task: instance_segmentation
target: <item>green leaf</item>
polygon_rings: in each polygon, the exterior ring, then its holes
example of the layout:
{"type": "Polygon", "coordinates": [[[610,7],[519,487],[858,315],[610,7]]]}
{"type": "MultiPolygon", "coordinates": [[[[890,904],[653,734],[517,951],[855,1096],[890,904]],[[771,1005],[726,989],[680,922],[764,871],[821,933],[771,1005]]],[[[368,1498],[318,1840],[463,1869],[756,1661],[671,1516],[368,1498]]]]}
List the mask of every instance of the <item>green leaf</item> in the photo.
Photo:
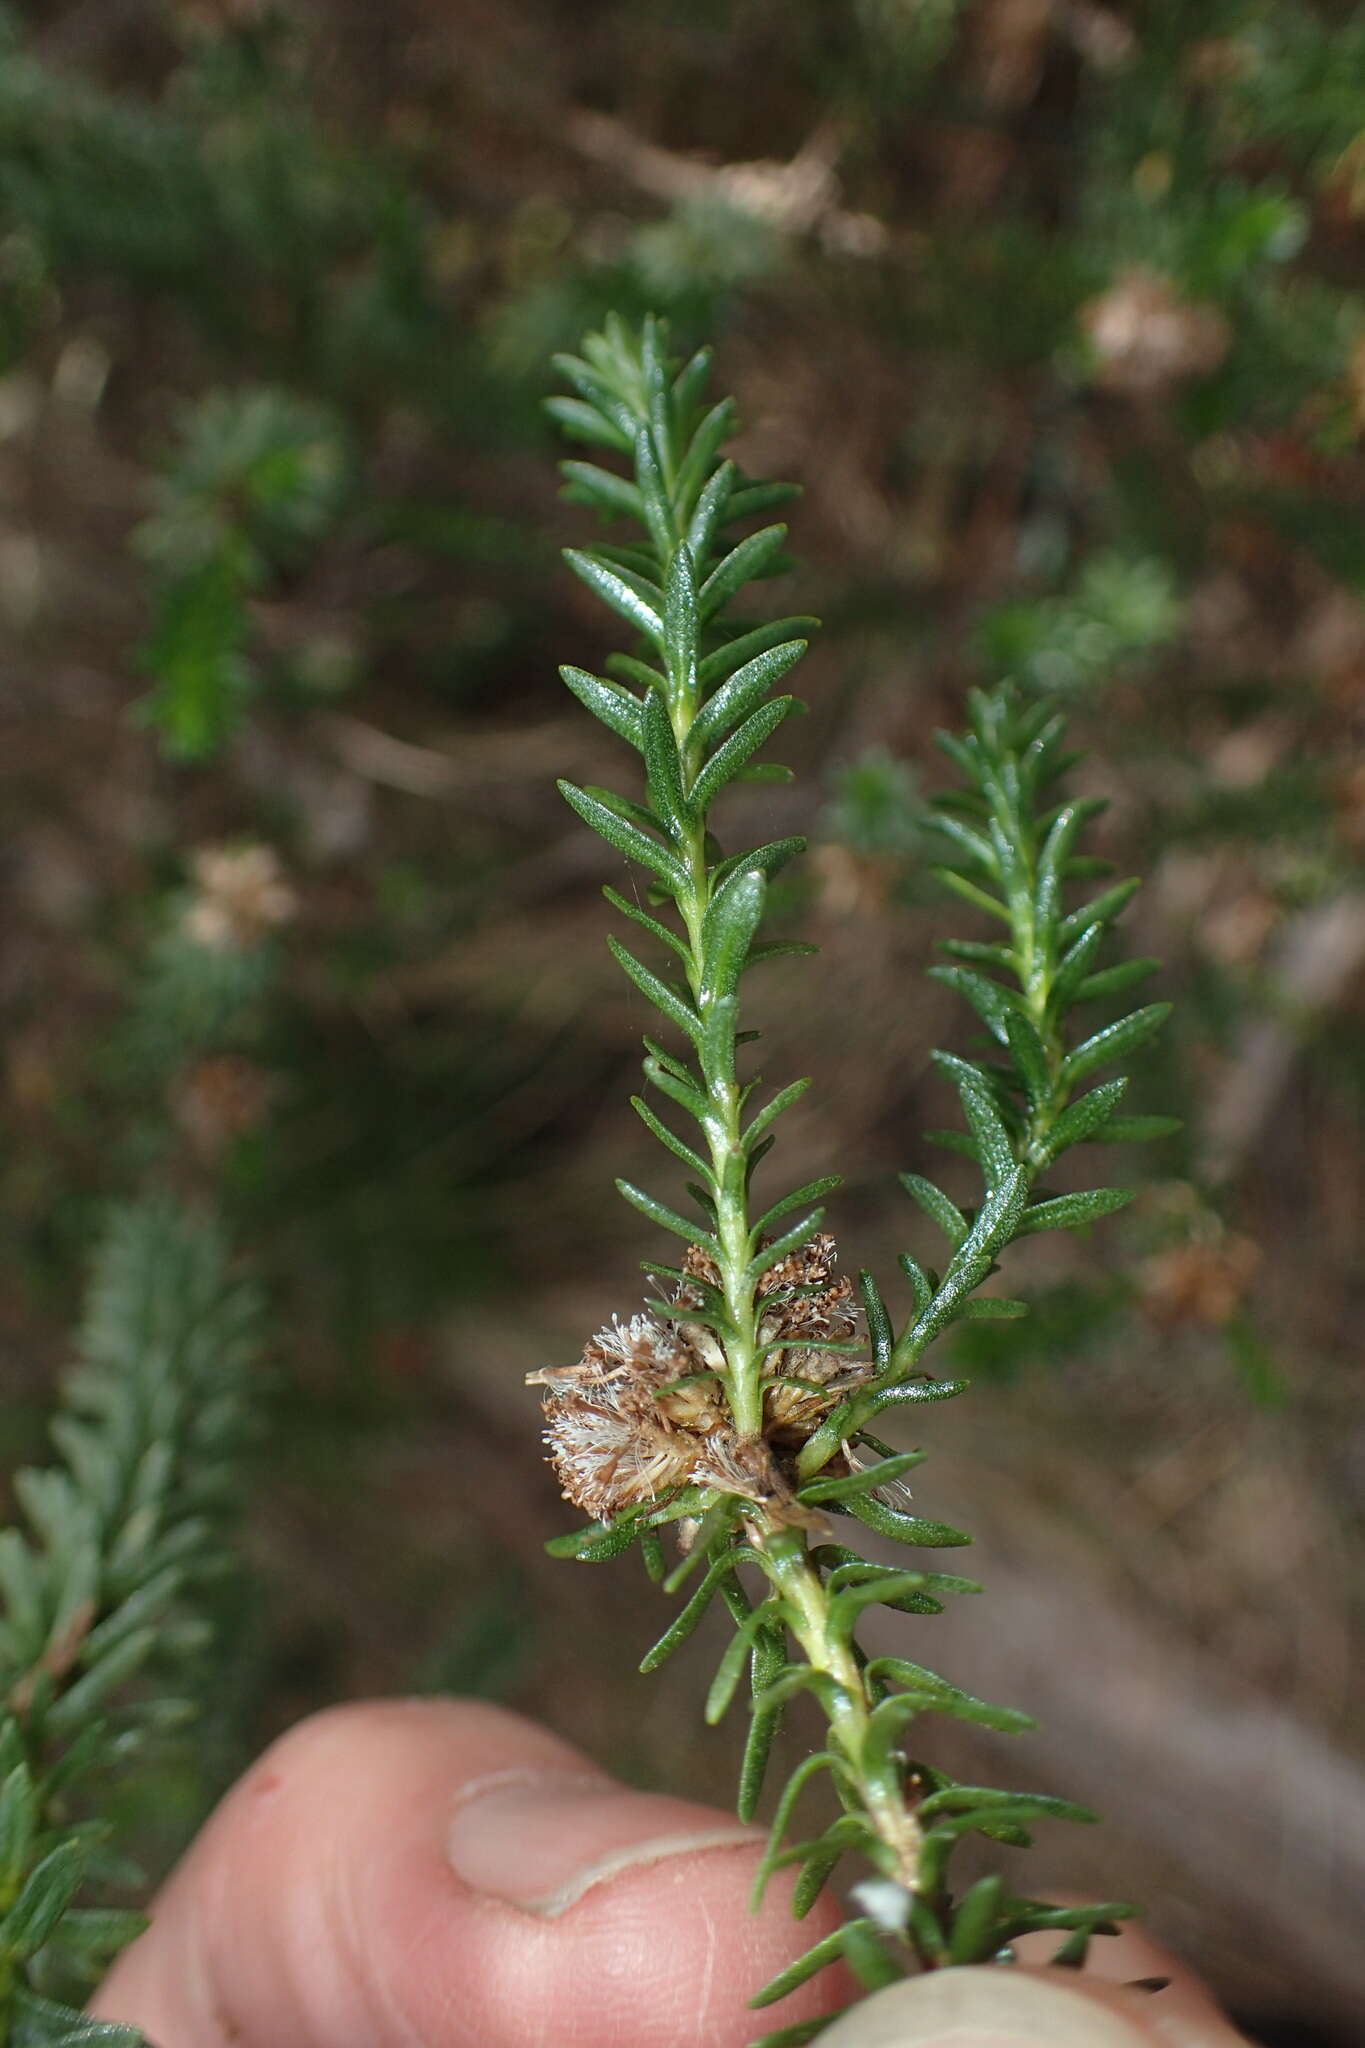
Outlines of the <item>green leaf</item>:
{"type": "MultiPolygon", "coordinates": [[[[141,1628],[122,1638],[79,1678],[60,1693],[45,1713],[46,1733],[59,1740],[70,1736],[129,1679],[137,1672],[158,1643],[160,1624],[141,1628]]],[[[196,1531],[196,1548],[200,1539],[196,1531]]]]}
{"type": "Polygon", "coordinates": [[[960,960],[990,966],[1005,972],[1016,973],[1016,963],[1010,947],[999,944],[949,939],[935,941],[940,950],[960,960]]]}
{"type": "Polygon", "coordinates": [[[740,1558],[739,1552],[732,1550],[726,1552],[712,1564],[690,1598],[664,1633],[645,1655],[638,1667],[643,1674],[660,1667],[696,1629],[725,1578],[735,1570],[740,1558]]]}
{"type": "Polygon", "coordinates": [[[675,841],[685,842],[693,826],[693,807],[683,790],[682,767],[666,704],[660,691],[651,690],[645,701],[642,717],[642,739],[650,804],[675,841]]]}
{"type": "Polygon", "coordinates": [[[637,484],[638,515],[646,525],[655,549],[661,561],[667,561],[677,539],[671,505],[649,431],[642,425],[635,435],[633,453],[637,484]]]}
{"type": "Polygon", "coordinates": [[[806,614],[781,618],[732,636],[700,662],[698,674],[699,686],[705,693],[736,672],[742,665],[782,643],[800,638],[804,641],[821,624],[817,618],[806,614]]]}
{"type": "Polygon", "coordinates": [[[745,870],[758,870],[768,877],[776,873],[794,857],[805,851],[807,843],[804,838],[793,837],[766,844],[746,853],[737,854],[719,863],[711,872],[710,879],[713,895],[736,874],[745,870]]]}
{"type": "Polygon", "coordinates": [[[707,759],[694,781],[689,796],[694,812],[704,816],[717,795],[734,777],[752,753],[765,743],[790,712],[795,702],[791,696],[782,696],[761,705],[707,759]]]}
{"type": "Polygon", "coordinates": [[[21,1986],[14,1993],[14,2027],[12,2048],[147,2048],[146,2038],[137,2028],[114,2022],[91,2019],[74,2008],[45,1998],[21,1986]]]}
{"type": "Polygon", "coordinates": [[[638,1533],[630,1524],[592,1523],[580,1529],[548,1539],[544,1546],[548,1555],[586,1562],[606,1561],[622,1554],[634,1544],[638,1533]]]}
{"type": "Polygon", "coordinates": [[[897,1746],[907,1725],[932,1703],[926,1696],[910,1693],[900,1693],[881,1701],[873,1711],[864,1737],[862,1754],[867,1775],[875,1785],[879,1780],[884,1793],[898,1794],[900,1772],[893,1769],[897,1746]]]}
{"type": "Polygon", "coordinates": [[[1000,1924],[1002,1899],[1004,1895],[1003,1880],[995,1873],[979,1879],[961,1898],[953,1915],[948,1948],[950,1962],[960,1965],[989,1962],[1002,1945],[1000,1924]]]}
{"type": "Polygon", "coordinates": [[[704,1181],[713,1185],[710,1166],[660,1120],[639,1096],[631,1096],[631,1104],[646,1126],[659,1141],[704,1181]]]}
{"type": "Polygon", "coordinates": [[[785,1853],[783,1863],[801,1861],[804,1865],[792,1895],[792,1915],[799,1920],[810,1912],[842,1857],[852,1849],[865,1854],[876,1845],[870,1828],[857,1815],[845,1814],[831,1824],[818,1839],[785,1853]]]}
{"type": "Polygon", "coordinates": [[[1069,1106],[1053,1125],[1045,1140],[1044,1157],[1049,1162],[1070,1146],[1098,1136],[1111,1115],[1114,1107],[1126,1091],[1129,1082],[1125,1076],[1100,1085],[1069,1106]]]}
{"type": "Polygon", "coordinates": [[[751,1686],[752,1700],[750,1720],[739,1777],[737,1807],[739,1818],[746,1822],[752,1820],[758,1808],[771,1749],[785,1713],[782,1705],[761,1712],[756,1703],[784,1668],[786,1656],[786,1634],[784,1625],[779,1623],[756,1632],[751,1655],[751,1686]]]}
{"type": "Polygon", "coordinates": [[[562,430],[574,438],[592,444],[608,447],[619,453],[628,454],[631,448],[630,438],[615,421],[607,418],[593,406],[579,399],[554,396],[543,400],[545,410],[554,418],[562,430]]]}
{"type": "Polygon", "coordinates": [[[612,933],[606,938],[609,950],[632,982],[651,1003],[694,1043],[699,1043],[703,1029],[702,1020],[685,1000],[635,958],[612,933]]]}
{"type": "Polygon", "coordinates": [[[641,494],[635,485],[616,473],[582,461],[567,460],[560,463],[560,472],[567,480],[566,497],[592,506],[611,516],[623,516],[643,521],[644,506],[641,494]]]}
{"type": "Polygon", "coordinates": [[[795,1805],[807,1783],[822,1770],[828,1769],[836,1780],[847,1775],[847,1763],[831,1750],[822,1750],[804,1758],[791,1772],[780,1796],[769,1831],[765,1849],[756,1871],[750,1895],[750,1909],[756,1912],[761,1906],[770,1878],[780,1864],[795,1805]]]}
{"type": "Polygon", "coordinates": [[[1032,1105],[1037,1108],[1050,1103],[1054,1090],[1054,1082],[1050,1071],[1047,1050],[1037,1030],[1030,1019],[1019,1011],[1006,1014],[1004,1036],[1016,1069],[1032,1105]]]}
{"type": "Polygon", "coordinates": [[[793,1252],[801,1248],[819,1228],[824,1219],[824,1209],[818,1208],[809,1213],[796,1225],[768,1245],[758,1250],[750,1260],[745,1270],[746,1277],[757,1279],[793,1252]]]}
{"type": "Polygon", "coordinates": [[[1060,1017],[1089,977],[1091,968],[1108,929],[1102,920],[1087,926],[1063,954],[1054,977],[1050,999],[1050,1012],[1055,1017],[1060,1017]]]}
{"type": "Polygon", "coordinates": [[[673,416],[679,432],[689,432],[694,410],[700,399],[710,375],[714,352],[708,347],[702,347],[695,352],[675,378],[671,394],[673,416]]]}
{"type": "Polygon", "coordinates": [[[811,1077],[803,1077],[789,1084],[777,1093],[757,1114],[742,1134],[741,1143],[746,1152],[752,1153],[758,1141],[776,1119],[801,1098],[811,1086],[811,1077]]]}
{"type": "Polygon", "coordinates": [[[36,1953],[46,1943],[78,1891],[85,1872],[88,1849],[79,1839],[60,1842],[34,1866],[9,1912],[0,1921],[0,1951],[21,1960],[36,1953]]]}
{"type": "Polygon", "coordinates": [[[970,1383],[961,1379],[938,1380],[926,1375],[920,1379],[911,1379],[877,1391],[865,1397],[869,1415],[874,1416],[887,1407],[910,1403],[951,1399],[965,1391],[970,1383]]]}
{"type": "Polygon", "coordinates": [[[651,934],[684,961],[690,960],[690,951],[685,942],[678,934],[623,896],[610,885],[603,885],[603,895],[619,912],[651,934]]]}
{"type": "Polygon", "coordinates": [[[679,505],[690,507],[696,499],[721,447],[734,428],[735,409],[733,400],[727,397],[710,409],[696,428],[679,468],[675,484],[675,494],[679,505]]]}
{"type": "Polygon", "coordinates": [[[774,1621],[777,1611],[777,1602],[768,1599],[746,1616],[723,1653],[706,1699],[704,1717],[708,1725],[716,1726],[726,1713],[748,1663],[756,1634],[774,1621]]]}
{"type": "Polygon", "coordinates": [[[1147,979],[1160,968],[1162,963],[1154,958],[1136,957],[1086,977],[1074,990],[1073,1001],[1081,1002],[1104,998],[1121,993],[1147,979]]]}
{"type": "Polygon", "coordinates": [[[1097,922],[1107,925],[1115,919],[1140,886],[1139,878],[1128,878],[1104,892],[1063,919],[1058,928],[1063,943],[1068,943],[1088,927],[1097,922]]]}
{"type": "Polygon", "coordinates": [[[920,1819],[937,1821],[944,1815],[970,1817],[972,1826],[979,1825],[981,1815],[1009,1813],[1012,1822],[1052,1818],[1093,1825],[1099,1817],[1090,1809],[1051,1795],[1012,1792],[1000,1789],[953,1784],[928,1795],[917,1809],[920,1819]]]}
{"type": "Polygon", "coordinates": [[[657,645],[662,645],[664,636],[662,610],[636,587],[637,581],[626,572],[611,567],[597,557],[576,549],[564,550],[564,560],[584,582],[613,609],[657,645]]]}
{"type": "Polygon", "coordinates": [[[1037,1725],[1033,1718],[1023,1712],[977,1699],[925,1667],[897,1657],[878,1657],[868,1665],[868,1679],[886,1679],[904,1687],[926,1703],[924,1710],[942,1712],[1005,1733],[1025,1733],[1037,1725]]]}
{"type": "Polygon", "coordinates": [[[92,1664],[128,1635],[152,1622],[159,1621],[184,1584],[185,1574],[183,1567],[172,1565],[154,1573],[108,1613],[85,1637],[81,1653],[82,1663],[92,1664]]]}
{"type": "Polygon", "coordinates": [[[615,651],[607,657],[605,665],[612,675],[634,683],[646,694],[650,688],[666,689],[667,677],[656,668],[634,656],[615,651]]]}
{"type": "MultiPolygon", "coordinates": [[[[633,449],[634,421],[628,407],[590,364],[561,351],[552,356],[553,365],[593,411],[614,428],[619,435],[618,448],[628,455],[633,449]]],[[[544,402],[555,418],[564,419],[561,409],[566,400],[551,398],[544,402]]]]}
{"type": "Polygon", "coordinates": [[[1093,799],[1065,805],[1057,812],[1039,856],[1034,901],[1036,922],[1044,930],[1051,928],[1060,916],[1062,879],[1067,870],[1071,851],[1082,825],[1105,807],[1103,799],[1093,799]]]}
{"type": "Polygon", "coordinates": [[[860,1520],[880,1534],[913,1547],[959,1547],[972,1543],[970,1536],[945,1524],[925,1518],[907,1515],[865,1495],[855,1495],[847,1500],[847,1509],[860,1520]]]}
{"type": "Polygon", "coordinates": [[[780,505],[789,503],[803,495],[802,485],[784,482],[751,482],[735,493],[727,514],[727,522],[759,515],[780,505]]]}
{"type": "Polygon", "coordinates": [[[583,705],[606,726],[639,750],[643,747],[641,706],[627,690],[569,665],[562,665],[559,671],[562,680],[583,705]]]}
{"type": "Polygon", "coordinates": [[[850,1502],[855,1497],[891,1483],[924,1461],[927,1452],[916,1451],[895,1454],[868,1467],[832,1478],[818,1478],[799,1489],[798,1497],[804,1504],[833,1501],[850,1502]]]}
{"type": "Polygon", "coordinates": [[[934,1575],[940,1582],[935,1588],[931,1587],[927,1575],[915,1572],[887,1572],[883,1575],[863,1579],[840,1590],[831,1601],[828,1628],[832,1640],[849,1642],[863,1612],[869,1606],[882,1605],[901,1613],[934,1614],[944,1611],[938,1592],[973,1593],[983,1590],[977,1584],[954,1575],[934,1575]],[[941,1580],[951,1576],[951,1584],[944,1585],[941,1580]]]}
{"type": "Polygon", "coordinates": [[[26,1865],[39,1818],[31,1772],[27,1764],[21,1762],[9,1771],[0,1787],[0,1898],[12,1898],[26,1865]]]}
{"type": "Polygon", "coordinates": [[[903,1187],[937,1225],[955,1248],[969,1235],[967,1219],[946,1194],[930,1181],[912,1173],[902,1173],[898,1177],[903,1187]]]}
{"type": "Polygon", "coordinates": [[[749,1999],[750,2009],[760,2009],[780,2001],[822,1970],[842,1958],[845,1950],[848,1928],[847,1922],[787,1966],[749,1999]]]}
{"type": "Polygon", "coordinates": [[[776,1202],[751,1225],[750,1242],[756,1246],[763,1235],[770,1227],[793,1210],[834,1191],[843,1183],[840,1175],[828,1175],[809,1182],[776,1202]]]}
{"type": "Polygon", "coordinates": [[[79,1956],[83,1967],[104,1967],[124,1947],[144,1932],[150,1923],[147,1915],[131,1909],[71,1907],[62,1917],[60,1935],[63,1950],[69,1956],[79,1956]]]}
{"type": "Polygon", "coordinates": [[[1072,1086],[1096,1068],[1112,1060],[1125,1059],[1154,1036],[1170,1014],[1173,1006],[1167,1001],[1145,1006],[1094,1034],[1071,1052],[1063,1064],[1062,1075],[1064,1086],[1072,1086]]]}
{"type": "Polygon", "coordinates": [[[1008,1021],[1019,1000],[1014,993],[992,979],[963,967],[932,966],[927,971],[927,977],[952,989],[970,1003],[987,1027],[1002,1045],[1008,1043],[1008,1021]]]}
{"type": "Polygon", "coordinates": [[[706,1250],[714,1255],[717,1249],[714,1237],[699,1225],[695,1224],[623,1179],[617,1179],[615,1185],[622,1197],[662,1228],[706,1250]]]}
{"type": "Polygon", "coordinates": [[[1009,925],[1011,921],[1009,911],[993,896],[950,868],[941,865],[933,867],[931,871],[944,886],[975,907],[1009,925]]]}
{"type": "Polygon", "coordinates": [[[709,1089],[728,1088],[735,1082],[735,1057],[740,1038],[736,1030],[738,999],[734,994],[712,997],[705,1013],[703,1036],[700,1051],[703,1073],[709,1089]]]}
{"type": "Polygon", "coordinates": [[[702,584],[698,601],[699,615],[704,622],[721,610],[747,582],[759,576],[771,566],[781,552],[787,533],[786,525],[776,524],[748,536],[728,553],[702,584]]]}
{"type": "Polygon", "coordinates": [[[845,1690],[829,1673],[806,1666],[789,1665],[755,1698],[754,1712],[768,1712],[784,1705],[803,1690],[814,1693],[829,1717],[846,1708],[850,1697],[845,1690]]]}
{"type": "Polygon", "coordinates": [[[858,1276],[859,1289],[864,1308],[874,1361],[880,1369],[889,1364],[894,1342],[894,1330],[884,1302],[873,1276],[869,1270],[861,1269],[858,1276]]]}
{"type": "Polygon", "coordinates": [[[762,918],[767,886],[761,869],[740,870],[712,897],[703,921],[700,939],[704,981],[704,1001],[715,995],[733,995],[749,955],[751,944],[762,918]]]}
{"type": "Polygon", "coordinates": [[[936,807],[926,817],[924,822],[932,829],[951,839],[963,856],[994,879],[999,877],[1000,863],[996,852],[987,838],[949,811],[936,807]]]}
{"type": "Polygon", "coordinates": [[[855,1921],[846,1924],[844,1951],[846,1962],[867,1990],[876,1991],[901,1980],[904,1973],[886,1952],[874,1923],[855,1921]]]}
{"type": "Polygon", "coordinates": [[[700,491],[687,528],[686,541],[694,561],[705,562],[712,552],[717,532],[729,515],[729,502],[737,472],[735,465],[728,460],[721,463],[700,491]]]}
{"type": "Polygon", "coordinates": [[[708,746],[765,699],[770,688],[796,664],[807,650],[808,641],[799,639],[781,643],[744,664],[710,697],[693,722],[689,737],[700,746],[708,746]]]}
{"type": "Polygon", "coordinates": [[[1035,1202],[1023,1211],[1015,1226],[1015,1236],[1020,1237],[1053,1228],[1070,1228],[1083,1227],[1126,1206],[1133,1199],[1132,1190],[1100,1189],[1063,1195],[1035,1202]]]}
{"type": "Polygon", "coordinates": [[[664,597],[664,656],[668,671],[670,698],[690,704],[694,701],[697,689],[698,614],[692,552],[686,544],[681,544],[672,556],[666,575],[664,597]]]}
{"type": "Polygon", "coordinates": [[[677,896],[689,885],[686,870],[673,853],[596,796],[562,779],[556,784],[562,796],[586,823],[622,855],[648,868],[677,896]]]}
{"type": "Polygon", "coordinates": [[[955,1084],[989,1186],[994,1188],[1012,1173],[1016,1164],[1012,1141],[992,1098],[989,1087],[979,1069],[954,1055],[936,1050],[930,1056],[937,1069],[955,1084]]]}

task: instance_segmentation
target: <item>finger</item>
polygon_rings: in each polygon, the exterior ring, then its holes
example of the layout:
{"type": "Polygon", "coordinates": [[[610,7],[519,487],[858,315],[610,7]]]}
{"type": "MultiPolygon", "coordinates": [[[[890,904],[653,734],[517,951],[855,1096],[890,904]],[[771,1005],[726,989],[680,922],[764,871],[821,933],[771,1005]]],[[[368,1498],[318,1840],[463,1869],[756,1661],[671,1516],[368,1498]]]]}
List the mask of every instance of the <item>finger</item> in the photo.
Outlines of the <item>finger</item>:
{"type": "MultiPolygon", "coordinates": [[[[1082,1979],[1119,1985],[1167,1980],[1163,1988],[1143,1995],[1143,2020],[1159,2041],[1222,2048],[1245,2039],[1224,2018],[1210,1992],[1190,1969],[1153,1939],[1140,1922],[1121,1922],[1116,1936],[1102,1936],[1090,1942],[1082,1979]]],[[[1056,1934],[1025,1936],[1014,1944],[1023,1962],[1042,1967],[1054,1950],[1056,1934]]]]}
{"type": "MultiPolygon", "coordinates": [[[[157,1901],[149,1931],[121,1957],[94,2006],[99,2015],[134,2022],[168,2048],[544,2048],[739,2048],[756,2030],[744,2004],[753,1989],[834,1924],[833,1910],[796,1928],[781,1884],[759,1916],[746,1911],[759,1838],[723,1815],[676,1799],[624,1789],[547,1731],[486,1705],[413,1700],[338,1709],[305,1723],[278,1742],[222,1803],[157,1901]]],[[[805,2018],[839,2001],[824,1988],[809,1987],[773,2010],[776,2024],[805,2018]]]]}
{"type": "Polygon", "coordinates": [[[1247,2048],[1242,2038],[1223,2020],[1206,1998],[1160,2002],[1170,1994],[1139,1992],[1068,1970],[984,1966],[946,1970],[894,1986],[859,2005],[821,2037],[821,2048],[1247,2048]]]}

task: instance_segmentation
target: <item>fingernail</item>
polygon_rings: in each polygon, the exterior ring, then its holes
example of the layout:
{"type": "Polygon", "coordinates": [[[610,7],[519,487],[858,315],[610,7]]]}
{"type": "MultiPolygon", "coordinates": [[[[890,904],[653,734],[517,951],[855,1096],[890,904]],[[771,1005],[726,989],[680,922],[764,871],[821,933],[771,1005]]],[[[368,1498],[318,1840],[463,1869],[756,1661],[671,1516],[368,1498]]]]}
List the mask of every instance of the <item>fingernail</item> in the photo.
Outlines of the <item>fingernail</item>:
{"type": "Polygon", "coordinates": [[[754,1832],[667,1797],[631,1791],[602,1776],[588,1773],[508,1771],[466,1786],[452,1816],[448,1839],[448,1859],[457,1876],[472,1889],[544,1918],[557,1918],[593,1888],[622,1873],[702,1851],[754,1848],[754,1832]]]}
{"type": "Polygon", "coordinates": [[[1151,2048],[1151,2037],[1140,2026],[1112,2013],[1083,1993],[1022,1971],[998,1965],[937,1972],[894,1986],[860,2004],[821,2036],[821,2048],[1151,2048]]]}

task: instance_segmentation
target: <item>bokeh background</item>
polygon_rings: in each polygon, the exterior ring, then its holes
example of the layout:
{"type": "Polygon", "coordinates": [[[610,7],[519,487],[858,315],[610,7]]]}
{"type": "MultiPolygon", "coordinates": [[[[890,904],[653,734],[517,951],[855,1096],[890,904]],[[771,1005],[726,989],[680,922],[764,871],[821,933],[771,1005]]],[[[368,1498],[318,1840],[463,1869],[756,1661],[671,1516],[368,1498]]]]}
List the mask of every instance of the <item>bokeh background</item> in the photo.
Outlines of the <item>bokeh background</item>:
{"type": "Polygon", "coordinates": [[[153,1854],[166,1853],[219,1772],[300,1711],[360,1689],[463,1687],[534,1710],[636,1779],[727,1798],[739,1729],[700,1730],[701,1657],[635,1677],[658,1601],[631,1568],[550,1565],[540,1543],[564,1524],[521,1377],[638,1300],[644,1225],[610,1193],[649,1145],[627,1109],[643,1017],[604,949],[603,850],[557,802],[552,779],[612,780],[610,741],[559,690],[557,662],[600,663],[605,622],[556,557],[591,521],[555,499],[548,357],[610,309],[666,312],[682,347],[709,336],[743,413],[745,466],[803,482],[784,608],[822,613],[791,788],[736,799],[735,828],[810,834],[779,913],[824,955],[766,969],[767,1072],[820,1077],[785,1141],[788,1178],[845,1171],[831,1218],[849,1264],[888,1266],[921,1229],[893,1182],[948,1112],[926,1054],[970,1025],[925,973],[935,936],[968,929],[931,880],[921,805],[943,772],[930,741],[972,684],[1010,672],[1073,712],[1087,790],[1111,798],[1099,850],[1150,879],[1125,928],[1180,1008],[1136,1106],[1182,1113],[1184,1133],[1112,1168],[1142,1175],[1138,1201],[1086,1241],[1032,1240],[1011,1262],[1030,1320],[970,1327],[941,1358],[976,1387],[925,1425],[924,1510],[975,1529],[987,1597],[923,1627],[921,1654],[974,1689],[1036,1710],[1042,1733],[1003,1747],[944,1724],[943,1760],[1091,1800],[1107,1824],[1032,1851],[1031,1882],[1137,1897],[1268,2043],[1354,2043],[1365,2006],[1365,1740],[1360,1723],[1365,898],[1365,21],[1349,0],[649,0],[58,0],[0,11],[0,782],[3,1438],[7,1460],[37,1455],[98,1214],[151,1181],[221,1209],[275,1304],[248,1525],[252,1588],[237,1606],[206,1775],[181,1764],[139,1814],[153,1854]]]}

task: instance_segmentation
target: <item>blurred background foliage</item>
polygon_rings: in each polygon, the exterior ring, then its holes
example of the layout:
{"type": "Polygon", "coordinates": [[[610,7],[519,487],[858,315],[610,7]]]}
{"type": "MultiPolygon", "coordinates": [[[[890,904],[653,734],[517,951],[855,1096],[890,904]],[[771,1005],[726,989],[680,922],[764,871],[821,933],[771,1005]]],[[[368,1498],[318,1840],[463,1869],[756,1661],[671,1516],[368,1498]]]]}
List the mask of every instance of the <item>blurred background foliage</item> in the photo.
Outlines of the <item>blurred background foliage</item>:
{"type": "MultiPolygon", "coordinates": [[[[945,1113],[926,1053],[950,1029],[952,997],[922,978],[934,936],[958,926],[929,875],[920,803],[939,775],[927,740],[972,682],[1011,673],[1072,711],[1112,859],[1153,879],[1129,922],[1132,951],[1161,954],[1179,1018],[1140,1107],[1181,1109],[1185,1135],[1151,1150],[1141,1199],[1091,1245],[1035,1241],[1010,1282],[1038,1304],[1025,1323],[966,1326],[956,1348],[979,1393],[938,1421],[935,1512],[984,1528],[980,1618],[947,1621],[964,1682],[1035,1707],[1034,1775],[1112,1815],[1051,1882],[1138,1896],[1271,2041],[1342,2041],[1365,1996],[1352,1904],[1365,1894],[1365,1750],[1358,1713],[1365,1432],[1360,1401],[1365,1092],[1365,21],[1348,0],[748,0],[570,6],[563,0],[50,0],[0,13],[0,776],[5,809],[3,1003],[5,1451],[33,1454],[98,1209],[150,1182],[222,1209],[276,1303],[251,1541],[258,1592],[235,1632],[222,1769],[299,1710],[365,1686],[484,1689],[544,1714],[638,1776],[725,1794],[732,1738],[698,1734],[688,1670],[635,1686],[646,1590],[541,1564],[540,1539],[562,1523],[520,1378],[639,1296],[640,1229],[609,1188],[645,1142],[626,1106],[641,1018],[604,949],[596,848],[554,797],[552,775],[607,780],[605,741],[560,696],[554,664],[600,657],[602,625],[555,557],[592,519],[555,503],[546,357],[610,308],[667,312],[681,345],[712,336],[745,418],[745,466],[805,483],[789,608],[821,612],[796,787],[749,794],[757,829],[813,837],[784,912],[825,958],[769,970],[770,1072],[819,1075],[787,1173],[850,1172],[833,1218],[850,1263],[892,1263],[893,1178],[945,1113]]],[[[214,1789],[185,1762],[146,1823],[159,1842],[214,1789]]]]}

